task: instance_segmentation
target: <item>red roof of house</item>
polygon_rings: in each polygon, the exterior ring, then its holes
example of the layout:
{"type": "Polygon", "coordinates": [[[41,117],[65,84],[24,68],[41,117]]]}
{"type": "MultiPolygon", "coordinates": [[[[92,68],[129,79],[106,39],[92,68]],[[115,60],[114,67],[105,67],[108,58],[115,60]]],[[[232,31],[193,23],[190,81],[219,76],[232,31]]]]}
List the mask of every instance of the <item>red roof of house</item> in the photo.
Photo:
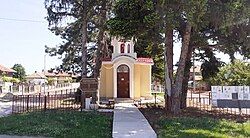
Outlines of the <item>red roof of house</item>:
{"type": "Polygon", "coordinates": [[[71,75],[65,72],[58,72],[60,73],[56,74],[56,76],[61,77],[70,77],[71,75]]]}
{"type": "Polygon", "coordinates": [[[53,73],[46,71],[45,73],[43,72],[41,72],[45,74],[46,77],[53,77],[57,75],[54,73],[53,73]]]}
{"type": "Polygon", "coordinates": [[[46,76],[42,73],[36,72],[30,75],[26,76],[26,78],[31,79],[46,79],[46,76]]]}
{"type": "Polygon", "coordinates": [[[152,58],[137,58],[137,60],[135,61],[142,63],[148,63],[153,64],[154,63],[152,58]]]}
{"type": "Polygon", "coordinates": [[[2,65],[0,65],[0,71],[5,72],[16,72],[16,71],[10,68],[5,67],[2,65]]]}

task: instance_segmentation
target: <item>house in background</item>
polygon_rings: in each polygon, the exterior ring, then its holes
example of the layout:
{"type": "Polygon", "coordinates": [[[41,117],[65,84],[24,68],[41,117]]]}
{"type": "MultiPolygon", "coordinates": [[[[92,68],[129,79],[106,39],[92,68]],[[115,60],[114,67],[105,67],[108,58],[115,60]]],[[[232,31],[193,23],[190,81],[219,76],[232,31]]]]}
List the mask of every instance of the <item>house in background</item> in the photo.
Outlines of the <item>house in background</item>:
{"type": "Polygon", "coordinates": [[[54,72],[50,72],[46,71],[44,72],[43,70],[42,72],[47,78],[48,84],[51,85],[55,85],[53,86],[57,85],[57,78],[55,73],[54,72]]]}
{"type": "Polygon", "coordinates": [[[73,79],[76,79],[77,76],[72,73],[67,73],[62,71],[56,72],[43,71],[41,74],[44,74],[47,78],[49,85],[55,85],[59,84],[72,82],[73,79]]]}
{"type": "Polygon", "coordinates": [[[200,82],[198,81],[202,81],[203,77],[202,79],[201,67],[199,66],[195,66],[193,69],[193,65],[190,69],[190,75],[189,73],[190,78],[189,76],[189,81],[193,81],[193,80],[195,76],[195,81],[200,82]]]}
{"type": "Polygon", "coordinates": [[[202,73],[201,70],[201,66],[195,66],[195,68],[193,68],[193,65],[190,69],[189,85],[189,88],[192,89],[193,87],[193,81],[195,80],[196,91],[197,90],[207,91],[210,90],[210,87],[207,82],[203,81],[202,73]]]}
{"type": "Polygon", "coordinates": [[[43,84],[47,82],[46,78],[47,80],[47,77],[42,73],[38,73],[40,72],[35,71],[35,73],[31,74],[26,76],[26,79],[28,83],[39,84],[43,84]]]}
{"type": "Polygon", "coordinates": [[[131,41],[126,41],[122,39],[116,40],[118,39],[113,39],[111,43],[112,43],[113,49],[112,58],[106,59],[103,60],[101,68],[100,81],[100,85],[99,96],[100,100],[103,100],[111,98],[127,98],[136,99],[142,97],[151,97],[151,67],[153,64],[152,58],[138,58],[136,53],[134,51],[134,43],[131,41]]]}
{"type": "Polygon", "coordinates": [[[0,65],[0,77],[6,76],[7,77],[13,77],[13,75],[16,71],[10,68],[5,67],[2,65],[0,65]]]}
{"type": "MultiPolygon", "coordinates": [[[[5,82],[3,78],[3,77],[12,78],[14,73],[16,72],[16,71],[10,68],[8,68],[2,65],[0,65],[0,93],[5,92],[11,92],[12,90],[13,83],[11,82],[5,82]]],[[[8,80],[10,80],[9,78],[8,80]]]]}
{"type": "Polygon", "coordinates": [[[63,83],[70,83],[68,82],[72,81],[72,77],[71,74],[64,72],[60,71],[62,72],[58,72],[56,75],[57,79],[57,83],[60,83],[58,84],[63,83]]]}

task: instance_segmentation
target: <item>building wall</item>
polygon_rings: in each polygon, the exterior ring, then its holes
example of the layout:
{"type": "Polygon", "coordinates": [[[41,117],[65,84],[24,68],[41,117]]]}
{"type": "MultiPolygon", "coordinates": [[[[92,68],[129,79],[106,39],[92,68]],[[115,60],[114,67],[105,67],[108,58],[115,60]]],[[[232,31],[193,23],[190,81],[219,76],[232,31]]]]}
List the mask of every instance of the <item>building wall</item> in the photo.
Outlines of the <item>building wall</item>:
{"type": "Polygon", "coordinates": [[[114,83],[113,80],[114,82],[113,77],[114,79],[113,74],[113,70],[112,66],[114,65],[110,65],[106,67],[105,65],[106,69],[106,97],[113,97],[113,85],[114,83]]]}
{"type": "Polygon", "coordinates": [[[102,97],[109,98],[113,97],[113,70],[112,65],[114,64],[111,64],[107,65],[102,65],[101,69],[100,80],[100,85],[99,96],[102,97]]]}
{"type": "Polygon", "coordinates": [[[0,71],[0,77],[6,76],[7,77],[13,77],[13,72],[4,72],[0,71]]]}
{"type": "Polygon", "coordinates": [[[141,80],[140,76],[141,78],[141,72],[140,74],[141,69],[141,65],[137,65],[139,64],[135,65],[134,71],[135,69],[134,76],[134,97],[136,98],[140,98],[141,96],[140,91],[141,93],[141,86],[140,82],[141,84],[140,78],[141,80]]]}
{"type": "Polygon", "coordinates": [[[148,97],[150,96],[151,86],[151,66],[149,65],[140,65],[140,75],[141,73],[140,78],[140,93],[141,97],[148,97]]]}
{"type": "MultiPolygon", "coordinates": [[[[134,97],[136,99],[142,97],[148,97],[150,96],[151,86],[151,65],[134,64],[134,68],[133,81],[129,80],[132,81],[129,83],[133,83],[134,88],[131,90],[135,91],[133,92],[134,96],[130,95],[130,97],[134,97]]],[[[100,80],[100,86],[99,95],[101,99],[104,98],[110,98],[114,97],[114,77],[113,70],[114,72],[113,64],[104,64],[106,65],[102,65],[101,69],[100,80]]]]}

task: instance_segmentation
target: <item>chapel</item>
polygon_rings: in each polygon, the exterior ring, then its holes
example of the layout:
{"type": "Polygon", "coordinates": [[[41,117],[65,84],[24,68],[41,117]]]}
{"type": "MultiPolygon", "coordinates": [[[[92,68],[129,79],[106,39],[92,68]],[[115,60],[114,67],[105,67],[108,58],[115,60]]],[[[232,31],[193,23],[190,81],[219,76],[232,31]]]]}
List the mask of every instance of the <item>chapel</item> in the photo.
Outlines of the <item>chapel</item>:
{"type": "Polygon", "coordinates": [[[111,41],[112,49],[112,57],[103,60],[101,68],[99,96],[100,100],[106,100],[112,98],[126,98],[135,99],[143,97],[147,98],[151,96],[151,81],[153,60],[152,58],[138,57],[136,52],[134,50],[134,44],[132,40],[118,39],[116,38],[111,41]]]}

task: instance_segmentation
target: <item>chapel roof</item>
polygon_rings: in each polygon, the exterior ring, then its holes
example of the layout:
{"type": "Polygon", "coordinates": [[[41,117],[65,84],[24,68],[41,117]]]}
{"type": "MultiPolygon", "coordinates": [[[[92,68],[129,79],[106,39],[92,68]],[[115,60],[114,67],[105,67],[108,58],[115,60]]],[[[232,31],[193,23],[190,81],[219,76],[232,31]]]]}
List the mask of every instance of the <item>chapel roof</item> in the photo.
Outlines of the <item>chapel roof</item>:
{"type": "Polygon", "coordinates": [[[136,61],[142,63],[148,63],[153,64],[154,63],[152,58],[137,58],[136,61]]]}
{"type": "MultiPolygon", "coordinates": [[[[139,57],[141,58],[137,58],[136,61],[136,62],[141,63],[153,64],[154,63],[152,58],[147,58],[139,57]]],[[[113,59],[109,58],[104,58],[101,60],[105,62],[106,61],[110,61],[113,59]]]]}

